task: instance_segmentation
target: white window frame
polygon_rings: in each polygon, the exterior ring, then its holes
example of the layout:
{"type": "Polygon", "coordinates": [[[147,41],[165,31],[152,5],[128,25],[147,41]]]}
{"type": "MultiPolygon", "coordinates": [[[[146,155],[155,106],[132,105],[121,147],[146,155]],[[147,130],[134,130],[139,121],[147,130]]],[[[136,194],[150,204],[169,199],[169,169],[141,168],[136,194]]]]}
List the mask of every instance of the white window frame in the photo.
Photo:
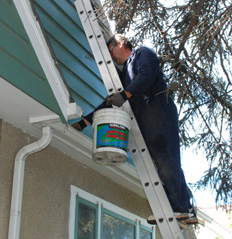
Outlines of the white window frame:
{"type": "MultiPolygon", "coordinates": [[[[152,230],[152,239],[155,239],[155,227],[148,224],[146,220],[132,213],[113,204],[83,190],[75,186],[71,185],[70,209],[69,214],[69,239],[74,239],[75,233],[75,223],[76,219],[75,217],[76,201],[76,197],[77,195],[81,198],[94,204],[98,205],[98,222],[102,221],[101,220],[101,213],[102,207],[116,214],[120,215],[133,221],[136,223],[136,239],[140,239],[139,231],[140,227],[140,225],[142,225],[152,230]]],[[[98,232],[97,239],[100,239],[101,225],[102,224],[98,223],[98,232]]]]}

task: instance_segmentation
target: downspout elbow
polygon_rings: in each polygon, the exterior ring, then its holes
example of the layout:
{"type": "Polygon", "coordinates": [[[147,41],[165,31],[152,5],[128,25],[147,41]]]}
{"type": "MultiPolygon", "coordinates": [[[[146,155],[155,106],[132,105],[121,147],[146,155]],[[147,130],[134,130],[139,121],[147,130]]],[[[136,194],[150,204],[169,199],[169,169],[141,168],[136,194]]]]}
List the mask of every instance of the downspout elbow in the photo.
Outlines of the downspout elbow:
{"type": "Polygon", "coordinates": [[[40,139],[39,140],[20,149],[15,158],[14,173],[13,180],[12,197],[11,201],[10,220],[9,226],[8,239],[19,239],[20,228],[21,212],[22,203],[23,189],[24,178],[25,166],[25,161],[26,159],[29,155],[42,150],[47,147],[50,143],[52,138],[52,132],[51,127],[47,126],[42,128],[42,135],[40,139]]]}

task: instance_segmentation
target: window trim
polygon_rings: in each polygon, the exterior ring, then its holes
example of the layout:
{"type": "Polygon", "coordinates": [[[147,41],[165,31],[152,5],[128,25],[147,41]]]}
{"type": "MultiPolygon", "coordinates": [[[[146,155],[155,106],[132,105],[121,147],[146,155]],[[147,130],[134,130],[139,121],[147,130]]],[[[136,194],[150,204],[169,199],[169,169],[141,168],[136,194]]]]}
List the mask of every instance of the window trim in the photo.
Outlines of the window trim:
{"type": "MultiPolygon", "coordinates": [[[[75,225],[76,217],[75,219],[76,205],[76,196],[78,196],[82,199],[94,204],[97,206],[97,217],[98,217],[96,221],[99,222],[101,221],[102,211],[108,211],[112,213],[109,215],[117,215],[117,218],[127,219],[126,220],[131,223],[132,221],[135,226],[135,231],[136,239],[139,239],[140,229],[141,228],[150,232],[152,232],[152,239],[155,239],[155,227],[148,224],[146,220],[132,213],[113,204],[96,196],[81,189],[75,186],[71,185],[70,189],[71,191],[70,201],[69,218],[69,239],[75,239],[75,225]]],[[[97,238],[100,239],[101,227],[101,223],[98,223],[97,228],[98,226],[97,233],[97,238]]]]}

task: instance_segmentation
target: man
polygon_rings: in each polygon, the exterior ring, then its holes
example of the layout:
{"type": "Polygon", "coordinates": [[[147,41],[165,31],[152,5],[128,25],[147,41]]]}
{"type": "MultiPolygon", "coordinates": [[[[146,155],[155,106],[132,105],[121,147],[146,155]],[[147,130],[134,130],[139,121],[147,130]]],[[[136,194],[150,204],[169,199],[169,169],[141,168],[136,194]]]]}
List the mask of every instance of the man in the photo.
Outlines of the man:
{"type": "MultiPolygon", "coordinates": [[[[107,98],[96,110],[114,105],[120,107],[128,99],[131,106],[151,156],[158,169],[158,173],[161,179],[173,210],[178,220],[187,220],[195,223],[196,221],[189,218],[195,216],[190,200],[185,180],[180,162],[180,152],[177,109],[173,101],[167,93],[167,87],[163,79],[163,74],[159,66],[159,61],[154,51],[146,47],[142,47],[135,50],[132,49],[132,44],[127,38],[120,34],[115,34],[109,41],[107,45],[113,60],[119,65],[123,65],[123,69],[119,76],[125,91],[115,93],[107,98]]],[[[80,121],[72,126],[80,131],[87,125],[92,123],[93,112],[80,121]]],[[[148,222],[156,224],[155,218],[152,216],[148,218],[148,222]]]]}

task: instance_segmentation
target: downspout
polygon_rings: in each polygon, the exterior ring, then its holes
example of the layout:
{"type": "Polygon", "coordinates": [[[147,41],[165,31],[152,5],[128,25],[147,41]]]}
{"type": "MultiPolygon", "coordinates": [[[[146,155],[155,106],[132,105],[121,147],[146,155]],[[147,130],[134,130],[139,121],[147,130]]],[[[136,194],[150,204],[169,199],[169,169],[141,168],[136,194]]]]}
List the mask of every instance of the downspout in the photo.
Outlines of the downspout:
{"type": "Polygon", "coordinates": [[[25,161],[27,157],[29,155],[42,150],[47,147],[50,143],[52,138],[52,131],[50,127],[49,126],[45,126],[42,130],[42,135],[40,139],[39,140],[20,149],[15,158],[14,172],[13,181],[12,195],[11,202],[10,219],[9,226],[8,239],[19,239],[20,230],[21,212],[22,205],[23,189],[24,178],[25,166],[25,161]]]}

